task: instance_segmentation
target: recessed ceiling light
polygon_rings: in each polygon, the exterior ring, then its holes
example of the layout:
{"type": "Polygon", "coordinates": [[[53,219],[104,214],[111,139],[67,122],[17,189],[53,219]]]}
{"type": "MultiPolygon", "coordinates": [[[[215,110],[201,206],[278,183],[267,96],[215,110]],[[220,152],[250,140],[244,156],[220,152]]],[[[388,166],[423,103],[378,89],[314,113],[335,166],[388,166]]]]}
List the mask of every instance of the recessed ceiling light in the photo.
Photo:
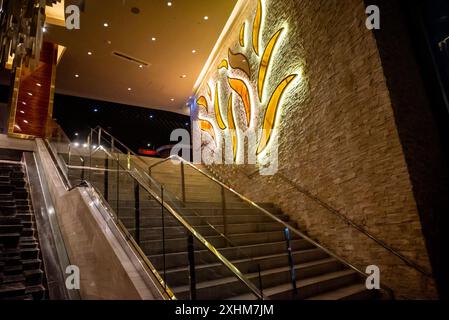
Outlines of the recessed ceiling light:
{"type": "Polygon", "coordinates": [[[196,50],[192,50],[192,52],[194,55],[197,51],[196,50]]]}
{"type": "Polygon", "coordinates": [[[210,18],[208,16],[204,16],[204,20],[208,20],[210,18]]]}
{"type": "Polygon", "coordinates": [[[40,83],[36,83],[36,86],[41,87],[42,85],[40,83]]]}
{"type": "Polygon", "coordinates": [[[26,124],[30,123],[26,120],[24,120],[22,121],[26,124]]]}
{"type": "Polygon", "coordinates": [[[99,111],[96,107],[95,109],[94,107],[93,112],[95,112],[95,113],[99,111]]]}
{"type": "Polygon", "coordinates": [[[105,26],[103,27],[109,27],[109,24],[107,23],[102,24],[105,26]]]}
{"type": "Polygon", "coordinates": [[[80,77],[79,74],[75,74],[75,78],[79,78],[80,77]]]}
{"type": "Polygon", "coordinates": [[[173,4],[172,2],[167,2],[167,4],[170,8],[173,4]]]}
{"type": "Polygon", "coordinates": [[[43,27],[42,30],[45,34],[47,32],[47,28],[45,27],[43,27]]]}
{"type": "Polygon", "coordinates": [[[88,53],[88,55],[92,55],[93,54],[90,50],[88,53]]]}
{"type": "Polygon", "coordinates": [[[132,91],[132,88],[128,88],[128,91],[132,91]]]}
{"type": "Polygon", "coordinates": [[[112,44],[112,41],[111,40],[107,40],[107,44],[110,45],[112,44]]]}
{"type": "Polygon", "coordinates": [[[25,113],[22,109],[20,112],[21,114],[25,114],[25,113]]]}
{"type": "Polygon", "coordinates": [[[149,118],[152,119],[155,117],[152,115],[150,115],[149,118]]]}
{"type": "Polygon", "coordinates": [[[27,103],[26,102],[22,102],[23,105],[27,105],[27,103]]]}
{"type": "Polygon", "coordinates": [[[179,76],[182,78],[186,78],[188,76],[184,74],[184,75],[179,76]]]}
{"type": "Polygon", "coordinates": [[[32,96],[34,95],[30,92],[26,93],[30,96],[32,96]]]}
{"type": "Polygon", "coordinates": [[[176,99],[172,98],[171,101],[174,102],[175,100],[176,99]]]}
{"type": "Polygon", "coordinates": [[[151,40],[153,41],[155,41],[158,40],[154,37],[153,36],[151,40]]]}
{"type": "Polygon", "coordinates": [[[139,68],[143,68],[143,67],[142,63],[140,66],[139,64],[139,68]]]}

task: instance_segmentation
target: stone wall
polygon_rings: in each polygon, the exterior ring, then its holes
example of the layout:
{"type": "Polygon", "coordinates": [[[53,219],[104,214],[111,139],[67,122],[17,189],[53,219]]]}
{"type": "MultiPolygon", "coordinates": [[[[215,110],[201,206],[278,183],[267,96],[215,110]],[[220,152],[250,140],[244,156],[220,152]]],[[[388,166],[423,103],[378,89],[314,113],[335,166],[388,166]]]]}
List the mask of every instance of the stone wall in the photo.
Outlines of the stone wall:
{"type": "MultiPolygon", "coordinates": [[[[336,212],[348,218],[429,272],[431,268],[409,174],[395,121],[391,99],[374,35],[365,26],[365,6],[362,0],[265,0],[264,5],[264,18],[261,46],[265,47],[271,36],[282,26],[288,25],[288,32],[276,55],[269,83],[270,88],[293,70],[301,68],[302,79],[284,96],[279,125],[279,173],[266,178],[254,172],[254,166],[214,165],[209,167],[213,172],[238,191],[256,201],[273,201],[299,223],[300,228],[324,245],[362,269],[373,264],[381,268],[381,281],[391,287],[399,298],[437,298],[434,281],[409,267],[401,260],[336,216],[336,212]]],[[[196,95],[205,95],[205,84],[218,78],[216,66],[227,54],[228,47],[238,52],[238,33],[240,25],[246,20],[251,26],[258,1],[252,0],[241,11],[226,37],[196,95]]],[[[252,64],[257,57],[248,53],[250,44],[243,49],[252,64]]],[[[203,141],[203,145],[210,145],[210,141],[203,141]]]]}

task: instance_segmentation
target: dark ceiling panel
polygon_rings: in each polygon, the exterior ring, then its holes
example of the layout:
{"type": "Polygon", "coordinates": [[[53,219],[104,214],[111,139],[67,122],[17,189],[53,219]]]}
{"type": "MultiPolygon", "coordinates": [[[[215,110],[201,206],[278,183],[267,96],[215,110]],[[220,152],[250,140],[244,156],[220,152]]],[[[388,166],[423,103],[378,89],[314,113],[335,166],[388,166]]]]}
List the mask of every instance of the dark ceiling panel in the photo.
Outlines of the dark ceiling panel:
{"type": "Polygon", "coordinates": [[[85,142],[90,128],[99,125],[109,131],[120,140],[131,148],[136,151],[140,148],[147,148],[147,144],[151,144],[151,148],[156,148],[163,145],[170,144],[170,135],[174,129],[183,128],[190,130],[190,118],[186,116],[175,113],[159,110],[155,110],[114,103],[56,94],[55,98],[54,117],[71,139],[76,139],[81,142],[85,142]],[[79,133],[79,137],[75,137],[75,133],[79,133]]]}

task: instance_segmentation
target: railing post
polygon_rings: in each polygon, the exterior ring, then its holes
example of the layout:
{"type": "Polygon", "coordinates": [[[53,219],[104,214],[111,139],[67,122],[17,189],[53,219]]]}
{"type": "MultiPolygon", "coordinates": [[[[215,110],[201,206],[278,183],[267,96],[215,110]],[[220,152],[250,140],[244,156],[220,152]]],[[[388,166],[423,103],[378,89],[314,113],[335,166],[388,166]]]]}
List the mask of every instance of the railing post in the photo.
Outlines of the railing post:
{"type": "Polygon", "coordinates": [[[164,188],[165,187],[161,186],[161,219],[162,239],[163,259],[163,273],[165,289],[167,288],[166,275],[166,261],[165,242],[165,226],[164,207],[164,188]]]}
{"type": "Polygon", "coordinates": [[[69,143],[68,148],[68,166],[72,165],[71,164],[71,151],[72,145],[73,144],[69,143]]]}
{"type": "Polygon", "coordinates": [[[131,170],[131,154],[129,150],[127,153],[127,169],[130,170],[131,170]]]}
{"type": "Polygon", "coordinates": [[[92,165],[93,146],[93,131],[91,128],[89,138],[90,141],[89,146],[90,157],[89,162],[89,181],[92,181],[91,177],[92,165]]]}
{"type": "Polygon", "coordinates": [[[80,176],[82,182],[83,181],[85,180],[85,159],[82,157],[80,157],[82,163],[81,178],[80,176]]]}
{"type": "Polygon", "coordinates": [[[100,128],[98,132],[98,147],[102,146],[101,145],[101,139],[102,129],[100,128]]]}
{"type": "Polygon", "coordinates": [[[135,181],[134,179],[134,186],[135,206],[135,238],[136,242],[140,247],[140,188],[139,184],[136,179],[135,181]]]}
{"type": "Polygon", "coordinates": [[[108,201],[109,189],[109,160],[106,155],[104,166],[104,187],[104,197],[106,201],[108,201]]]}
{"type": "Polygon", "coordinates": [[[188,239],[188,250],[189,270],[190,290],[190,298],[191,300],[195,300],[197,299],[196,290],[196,275],[195,270],[194,243],[194,239],[192,234],[189,234],[188,239]]]}
{"type": "Polygon", "coordinates": [[[223,186],[221,188],[221,205],[222,209],[223,223],[224,229],[223,231],[226,238],[226,246],[229,246],[229,242],[227,240],[228,231],[227,228],[227,218],[226,207],[226,203],[225,190],[223,186]]]}
{"type": "Polygon", "coordinates": [[[298,292],[296,284],[296,274],[295,270],[293,257],[291,243],[290,230],[287,228],[285,228],[284,231],[287,247],[287,251],[289,264],[291,277],[291,281],[293,289],[293,295],[297,295],[298,292]]]}
{"type": "Polygon", "coordinates": [[[263,301],[263,284],[262,280],[261,269],[260,264],[258,264],[258,277],[260,290],[260,294],[262,298],[263,301]]]}
{"type": "Polygon", "coordinates": [[[119,194],[120,178],[120,166],[119,161],[117,161],[117,165],[116,184],[116,195],[117,213],[117,218],[119,217],[120,205],[119,198],[120,198],[119,194]]]}
{"type": "Polygon", "coordinates": [[[115,140],[113,136],[111,139],[111,153],[113,156],[114,152],[115,144],[115,140]]]}
{"type": "Polygon", "coordinates": [[[186,194],[185,177],[185,171],[184,164],[181,160],[181,178],[182,194],[182,198],[184,205],[186,202],[186,194]]]}

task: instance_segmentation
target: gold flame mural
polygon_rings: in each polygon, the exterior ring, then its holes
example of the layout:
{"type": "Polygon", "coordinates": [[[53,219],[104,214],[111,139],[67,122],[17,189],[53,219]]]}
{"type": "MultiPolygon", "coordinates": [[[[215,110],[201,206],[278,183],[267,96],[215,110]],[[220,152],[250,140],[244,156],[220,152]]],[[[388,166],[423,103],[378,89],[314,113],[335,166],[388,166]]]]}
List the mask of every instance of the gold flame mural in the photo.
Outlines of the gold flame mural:
{"type": "MultiPolygon", "coordinates": [[[[238,106],[243,106],[244,119],[246,120],[246,130],[252,126],[254,119],[254,113],[263,112],[261,123],[262,134],[258,141],[257,154],[258,156],[268,148],[275,128],[282,98],[288,87],[299,75],[292,74],[285,77],[276,87],[269,98],[264,98],[270,69],[274,59],[274,51],[279,45],[280,38],[286,30],[282,27],[270,37],[268,43],[264,49],[260,50],[260,42],[263,17],[263,9],[262,0],[257,0],[257,7],[253,22],[252,35],[252,45],[250,49],[255,56],[256,66],[252,66],[247,56],[241,52],[233,52],[229,47],[227,57],[222,59],[216,70],[220,73],[219,77],[224,76],[226,80],[223,84],[227,84],[229,88],[228,100],[225,117],[223,116],[220,103],[219,80],[216,81],[214,94],[209,82],[206,87],[208,99],[204,96],[200,96],[197,100],[197,105],[201,107],[207,115],[211,115],[208,106],[213,105],[213,116],[218,128],[222,131],[229,130],[232,140],[232,146],[234,161],[236,161],[239,147],[239,143],[236,131],[240,124],[237,115],[238,106]],[[252,70],[256,69],[254,84],[256,91],[257,98],[251,99],[251,82],[253,75],[252,70]],[[234,104],[234,98],[241,101],[241,105],[234,104]],[[236,76],[235,70],[245,77],[236,76]]],[[[212,123],[208,120],[199,120],[200,130],[208,133],[214,140],[217,146],[217,136],[212,123]]],[[[244,22],[240,28],[237,41],[241,49],[246,47],[246,38],[247,22],[244,22]]]]}

